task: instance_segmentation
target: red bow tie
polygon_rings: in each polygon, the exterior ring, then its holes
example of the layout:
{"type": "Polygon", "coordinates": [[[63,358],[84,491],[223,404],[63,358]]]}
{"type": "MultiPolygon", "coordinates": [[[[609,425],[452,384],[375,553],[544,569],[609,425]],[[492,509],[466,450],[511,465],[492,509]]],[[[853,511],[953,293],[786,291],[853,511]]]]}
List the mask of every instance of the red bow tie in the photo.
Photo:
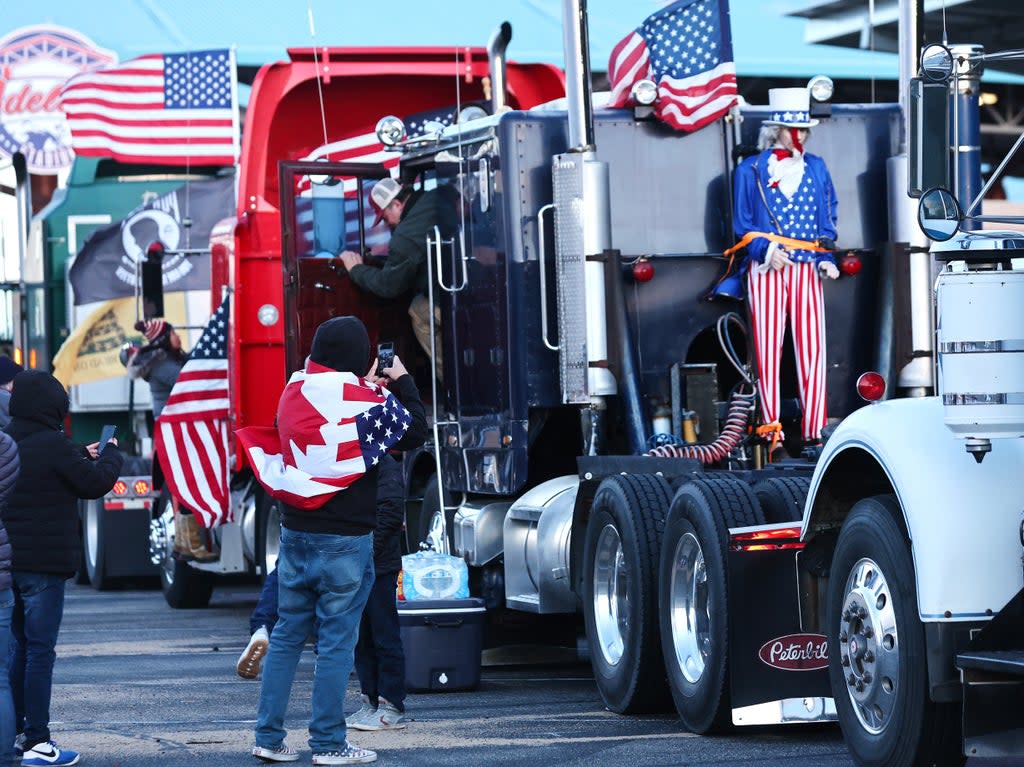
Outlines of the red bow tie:
{"type": "Polygon", "coordinates": [[[791,150],[780,148],[773,149],[775,157],[779,160],[783,160],[792,157],[793,155],[791,150]]]}

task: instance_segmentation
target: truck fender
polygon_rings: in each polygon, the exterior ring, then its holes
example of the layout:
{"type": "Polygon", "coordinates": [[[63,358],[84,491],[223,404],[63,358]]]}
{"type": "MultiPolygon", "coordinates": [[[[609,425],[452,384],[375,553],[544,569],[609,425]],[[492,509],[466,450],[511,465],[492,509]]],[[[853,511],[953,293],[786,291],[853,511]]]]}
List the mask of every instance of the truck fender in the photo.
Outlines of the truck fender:
{"type": "Polygon", "coordinates": [[[801,534],[807,541],[826,531],[836,531],[855,502],[865,497],[893,492],[900,504],[903,525],[911,545],[916,578],[919,615],[922,621],[974,621],[992,616],[1022,588],[1020,528],[1024,495],[1019,477],[1024,461],[1024,441],[1017,439],[993,440],[992,450],[979,465],[965,450],[964,441],[956,438],[943,422],[943,406],[937,397],[890,400],[859,409],[843,421],[826,444],[812,477],[801,534]]]}

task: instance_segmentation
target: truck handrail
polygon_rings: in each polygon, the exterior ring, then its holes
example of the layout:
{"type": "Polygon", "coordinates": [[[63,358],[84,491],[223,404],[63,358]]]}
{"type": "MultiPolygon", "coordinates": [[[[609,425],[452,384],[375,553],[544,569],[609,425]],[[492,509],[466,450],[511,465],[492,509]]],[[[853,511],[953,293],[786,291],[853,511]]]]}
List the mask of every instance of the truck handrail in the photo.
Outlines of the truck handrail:
{"type": "MultiPolygon", "coordinates": [[[[467,258],[463,252],[461,259],[461,283],[457,286],[453,283],[450,287],[443,282],[442,271],[441,255],[442,247],[442,242],[439,226],[435,225],[433,228],[433,237],[428,237],[427,241],[428,255],[428,260],[432,249],[436,264],[438,285],[447,292],[452,293],[460,292],[466,288],[468,284],[468,273],[466,265],[467,258]]],[[[454,238],[445,242],[450,242],[454,245],[454,238]]]]}
{"type": "Polygon", "coordinates": [[[560,347],[548,340],[548,323],[546,269],[546,245],[544,231],[544,214],[550,210],[554,210],[555,206],[552,202],[540,208],[537,215],[538,237],[538,254],[540,285],[540,294],[542,337],[545,346],[552,351],[558,351],[560,347]]]}

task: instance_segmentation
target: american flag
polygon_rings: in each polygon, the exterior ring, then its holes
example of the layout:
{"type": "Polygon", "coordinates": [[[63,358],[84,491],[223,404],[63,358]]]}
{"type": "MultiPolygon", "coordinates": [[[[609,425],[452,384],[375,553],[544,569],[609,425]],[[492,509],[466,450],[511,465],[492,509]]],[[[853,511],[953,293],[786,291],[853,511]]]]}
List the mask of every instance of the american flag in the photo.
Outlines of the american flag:
{"type": "Polygon", "coordinates": [[[72,133],[72,147],[78,155],[108,157],[127,162],[151,162],[170,165],[233,165],[238,155],[238,115],[234,51],[226,49],[141,56],[114,67],[87,72],[70,79],[62,88],[61,103],[72,133]]]}
{"type": "Polygon", "coordinates": [[[608,68],[611,90],[610,107],[623,107],[630,101],[630,88],[640,79],[651,79],[659,86],[654,115],[677,130],[694,131],[719,118],[735,103],[737,91],[729,22],[728,0],[679,0],[647,18],[612,50],[608,68]]]}
{"type": "Polygon", "coordinates": [[[346,488],[378,464],[390,448],[399,442],[411,424],[410,413],[387,389],[370,384],[351,373],[334,371],[310,361],[304,369],[293,374],[280,399],[276,427],[246,427],[236,433],[258,480],[272,497],[301,509],[317,509],[338,492],[346,488]]]}
{"type": "Polygon", "coordinates": [[[226,295],[220,306],[211,317],[171,390],[168,400],[156,424],[155,444],[167,482],[174,496],[186,507],[193,511],[203,526],[214,527],[230,520],[227,485],[227,419],[229,407],[227,368],[227,338],[230,297],[226,295]]]}

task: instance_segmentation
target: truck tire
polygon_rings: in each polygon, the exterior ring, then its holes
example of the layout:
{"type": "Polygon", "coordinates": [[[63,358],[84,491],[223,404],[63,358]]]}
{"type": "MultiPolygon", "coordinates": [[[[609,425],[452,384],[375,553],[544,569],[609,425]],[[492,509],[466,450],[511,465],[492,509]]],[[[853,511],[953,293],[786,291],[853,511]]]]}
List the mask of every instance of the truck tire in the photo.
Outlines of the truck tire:
{"type": "Polygon", "coordinates": [[[670,704],[661,652],[658,645],[657,590],[656,576],[665,515],[672,494],[668,484],[658,475],[611,475],[601,482],[594,497],[585,533],[583,556],[583,607],[586,632],[595,679],[605,705],[615,713],[638,713],[664,710],[670,704]]]}
{"type": "Polygon", "coordinates": [[[674,497],[667,517],[659,570],[659,606],[661,642],[669,685],[676,709],[685,727],[696,734],[727,728],[731,722],[730,687],[728,658],[729,636],[729,592],[726,557],[730,527],[764,524],[764,519],[756,497],[746,483],[731,477],[698,478],[682,485],[674,497]]]}
{"type": "Polygon", "coordinates": [[[192,609],[206,607],[210,601],[214,584],[212,575],[189,566],[188,564],[172,556],[174,525],[170,494],[165,487],[159,498],[156,514],[152,524],[151,541],[151,554],[155,561],[159,561],[161,587],[165,600],[170,607],[176,609],[192,609]]]}
{"type": "Polygon", "coordinates": [[[802,475],[797,477],[772,477],[759,480],[752,486],[764,515],[765,522],[770,524],[802,521],[804,508],[811,479],[802,475]]]}
{"type": "Polygon", "coordinates": [[[113,584],[113,579],[108,577],[105,550],[105,539],[104,530],[106,517],[103,499],[90,499],[82,502],[82,527],[83,559],[82,568],[88,583],[96,590],[101,591],[109,589],[113,584]]]}
{"type": "Polygon", "coordinates": [[[848,747],[856,763],[882,767],[913,764],[962,765],[959,704],[937,703],[930,701],[924,628],[918,616],[915,573],[908,539],[899,522],[902,512],[894,495],[882,495],[858,500],[842,525],[834,555],[828,594],[829,671],[839,721],[848,747]]]}

